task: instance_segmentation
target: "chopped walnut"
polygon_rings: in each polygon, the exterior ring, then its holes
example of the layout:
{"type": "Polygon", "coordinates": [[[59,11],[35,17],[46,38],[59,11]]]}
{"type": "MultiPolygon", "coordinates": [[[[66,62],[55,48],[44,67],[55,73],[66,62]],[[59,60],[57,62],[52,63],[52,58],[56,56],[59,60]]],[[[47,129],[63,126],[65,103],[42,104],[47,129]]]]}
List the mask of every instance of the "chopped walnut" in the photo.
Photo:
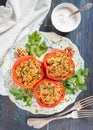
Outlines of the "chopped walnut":
{"type": "Polygon", "coordinates": [[[17,49],[17,51],[15,53],[16,58],[17,57],[26,56],[27,54],[26,50],[22,48],[21,48],[17,49]]]}
{"type": "Polygon", "coordinates": [[[33,93],[33,88],[28,88],[27,91],[29,94],[33,93]]]}
{"type": "Polygon", "coordinates": [[[74,49],[70,47],[66,47],[65,50],[68,54],[68,56],[73,57],[74,53],[75,53],[74,49]]]}

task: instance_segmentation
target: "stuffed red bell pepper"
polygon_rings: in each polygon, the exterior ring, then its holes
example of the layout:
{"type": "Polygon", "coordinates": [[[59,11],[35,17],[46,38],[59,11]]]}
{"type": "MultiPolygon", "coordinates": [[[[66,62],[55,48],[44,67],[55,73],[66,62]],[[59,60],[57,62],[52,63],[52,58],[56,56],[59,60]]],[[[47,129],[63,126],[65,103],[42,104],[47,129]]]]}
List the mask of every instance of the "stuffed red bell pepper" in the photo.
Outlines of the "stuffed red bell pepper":
{"type": "Polygon", "coordinates": [[[55,81],[53,81],[49,79],[44,79],[42,80],[36,84],[35,88],[34,89],[34,95],[36,99],[38,104],[43,107],[50,108],[52,108],[58,105],[64,98],[65,94],[65,90],[63,85],[62,84],[62,83],[55,81]]]}
{"type": "Polygon", "coordinates": [[[24,56],[22,57],[17,59],[17,60],[14,64],[12,68],[12,77],[15,83],[21,87],[24,88],[31,88],[38,82],[43,78],[44,74],[44,72],[43,63],[39,61],[35,58],[32,56],[24,56]]]}
{"type": "Polygon", "coordinates": [[[44,65],[46,70],[46,74],[50,79],[55,80],[61,80],[63,78],[68,78],[72,76],[74,72],[75,68],[74,62],[73,61],[70,56],[68,56],[67,52],[66,52],[62,50],[56,49],[46,54],[44,58],[44,65]]]}

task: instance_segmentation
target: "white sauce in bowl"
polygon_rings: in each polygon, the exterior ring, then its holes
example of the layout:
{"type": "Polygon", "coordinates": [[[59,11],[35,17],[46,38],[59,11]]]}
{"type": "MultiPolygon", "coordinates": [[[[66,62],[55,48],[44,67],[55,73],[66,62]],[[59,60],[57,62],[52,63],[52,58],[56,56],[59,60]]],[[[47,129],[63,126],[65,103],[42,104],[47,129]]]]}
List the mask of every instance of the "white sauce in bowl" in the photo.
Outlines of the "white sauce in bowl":
{"type": "Polygon", "coordinates": [[[55,13],[55,17],[56,17],[55,21],[57,24],[58,27],[59,25],[61,29],[65,31],[66,31],[70,30],[76,26],[77,21],[77,17],[75,15],[70,17],[68,16],[73,12],[68,8],[60,8],[62,9],[58,10],[59,11],[55,13]],[[60,26],[61,25],[63,26],[60,26]]]}
{"type": "Polygon", "coordinates": [[[54,11],[53,9],[52,18],[52,22],[55,28],[59,30],[60,31],[65,32],[69,32],[75,29],[79,24],[81,20],[80,14],[79,13],[72,16],[68,16],[73,13],[72,12],[76,11],[77,9],[74,8],[70,5],[72,4],[67,4],[71,6],[63,6],[63,3],[61,7],[61,5],[57,7],[55,7],[54,11]]]}

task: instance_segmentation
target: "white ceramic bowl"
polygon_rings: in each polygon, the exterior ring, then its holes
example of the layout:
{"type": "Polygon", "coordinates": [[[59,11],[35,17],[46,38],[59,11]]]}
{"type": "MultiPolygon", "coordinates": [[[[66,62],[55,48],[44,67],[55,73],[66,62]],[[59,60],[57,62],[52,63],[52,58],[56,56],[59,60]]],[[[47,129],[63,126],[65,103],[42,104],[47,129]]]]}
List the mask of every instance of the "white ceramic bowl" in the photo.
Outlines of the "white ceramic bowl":
{"type": "Polygon", "coordinates": [[[78,8],[74,5],[70,3],[64,3],[57,5],[53,10],[51,17],[51,20],[54,27],[58,30],[62,32],[70,32],[76,29],[79,25],[81,21],[81,15],[82,14],[78,13],[70,17],[68,17],[71,13],[78,10],[78,8]]]}

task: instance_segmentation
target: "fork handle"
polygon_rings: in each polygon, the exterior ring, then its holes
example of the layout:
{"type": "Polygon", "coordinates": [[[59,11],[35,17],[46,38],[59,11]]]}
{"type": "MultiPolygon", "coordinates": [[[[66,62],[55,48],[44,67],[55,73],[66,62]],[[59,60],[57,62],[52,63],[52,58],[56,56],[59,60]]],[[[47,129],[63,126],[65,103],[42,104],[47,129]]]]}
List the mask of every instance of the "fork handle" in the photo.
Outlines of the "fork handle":
{"type": "Polygon", "coordinates": [[[28,118],[27,122],[28,126],[32,126],[36,124],[41,123],[45,120],[49,121],[47,120],[53,118],[54,118],[65,115],[66,114],[76,109],[75,108],[74,106],[68,110],[66,110],[66,111],[52,116],[47,118],[28,118]]]}
{"type": "Polygon", "coordinates": [[[69,113],[68,115],[60,117],[56,117],[42,118],[38,119],[40,118],[29,118],[27,121],[28,126],[31,126],[29,127],[33,126],[35,128],[39,129],[43,127],[49,123],[50,122],[54,120],[64,119],[65,118],[69,118],[69,113]]]}
{"type": "Polygon", "coordinates": [[[28,118],[28,120],[27,120],[27,125],[31,127],[32,126],[36,125],[36,124],[42,124],[43,121],[43,125],[45,123],[45,124],[49,123],[50,121],[53,121],[51,119],[54,119],[59,117],[60,118],[60,116],[62,116],[61,118],[65,118],[66,116],[63,116],[64,115],[74,110],[77,109],[73,106],[72,108],[69,109],[69,110],[67,110],[64,112],[57,114],[47,118],[28,118]],[[45,122],[46,122],[46,123],[45,122]]]}

